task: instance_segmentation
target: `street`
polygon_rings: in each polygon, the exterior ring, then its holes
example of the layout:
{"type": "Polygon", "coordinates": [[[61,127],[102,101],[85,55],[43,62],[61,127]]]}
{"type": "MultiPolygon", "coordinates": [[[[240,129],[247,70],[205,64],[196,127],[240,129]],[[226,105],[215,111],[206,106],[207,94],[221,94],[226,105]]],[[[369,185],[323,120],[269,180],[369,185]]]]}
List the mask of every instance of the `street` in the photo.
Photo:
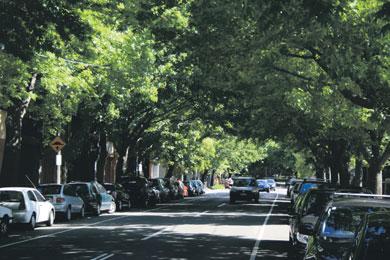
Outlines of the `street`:
{"type": "Polygon", "coordinates": [[[84,219],[75,219],[68,223],[58,219],[53,227],[40,226],[34,231],[28,231],[19,227],[14,227],[7,238],[0,239],[0,259],[92,259],[96,260],[115,259],[252,259],[286,259],[288,246],[288,218],[287,211],[290,201],[285,197],[286,189],[278,188],[276,192],[266,193],[261,193],[259,203],[247,202],[238,202],[229,205],[229,190],[211,191],[200,197],[187,198],[179,202],[160,204],[154,208],[146,210],[138,209],[110,214],[103,214],[98,217],[89,216],[84,219]]]}

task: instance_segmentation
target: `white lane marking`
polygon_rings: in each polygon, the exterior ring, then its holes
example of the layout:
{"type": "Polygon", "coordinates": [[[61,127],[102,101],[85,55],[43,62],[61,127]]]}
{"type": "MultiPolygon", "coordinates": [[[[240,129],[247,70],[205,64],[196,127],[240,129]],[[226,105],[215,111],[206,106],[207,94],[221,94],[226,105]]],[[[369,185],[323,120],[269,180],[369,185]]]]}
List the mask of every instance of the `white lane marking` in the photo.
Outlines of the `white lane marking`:
{"type": "Polygon", "coordinates": [[[111,254],[107,256],[99,259],[100,260],[105,260],[112,257],[113,256],[115,255],[113,254],[111,254]]]}
{"type": "Polygon", "coordinates": [[[195,216],[195,217],[199,217],[209,212],[208,210],[201,212],[196,215],[195,216]]]}
{"type": "Polygon", "coordinates": [[[279,194],[277,193],[275,198],[269,211],[262,225],[261,229],[258,234],[257,239],[253,248],[251,255],[250,260],[255,260],[258,252],[258,249],[264,235],[265,225],[267,225],[269,219],[271,215],[276,202],[279,194]]]}
{"type": "MultiPolygon", "coordinates": [[[[0,249],[16,245],[32,241],[37,240],[43,238],[51,237],[56,235],[66,233],[75,230],[83,229],[88,227],[103,223],[107,222],[121,219],[129,217],[130,216],[120,216],[122,217],[118,217],[101,221],[93,223],[78,227],[79,228],[69,229],[65,230],[49,234],[36,237],[19,241],[2,245],[0,245],[0,249]]],[[[157,208],[145,211],[143,212],[147,212],[165,208],[166,207],[159,207],[161,208],[157,208]]]]}
{"type": "Polygon", "coordinates": [[[219,205],[216,207],[218,208],[222,207],[227,204],[225,203],[223,203],[219,205]]]}
{"type": "Polygon", "coordinates": [[[97,260],[107,255],[108,255],[108,253],[104,253],[106,254],[103,254],[91,259],[92,260],[97,260]]]}
{"type": "Polygon", "coordinates": [[[144,241],[157,236],[167,231],[168,231],[169,228],[165,228],[148,236],[141,239],[141,241],[144,241]]]}

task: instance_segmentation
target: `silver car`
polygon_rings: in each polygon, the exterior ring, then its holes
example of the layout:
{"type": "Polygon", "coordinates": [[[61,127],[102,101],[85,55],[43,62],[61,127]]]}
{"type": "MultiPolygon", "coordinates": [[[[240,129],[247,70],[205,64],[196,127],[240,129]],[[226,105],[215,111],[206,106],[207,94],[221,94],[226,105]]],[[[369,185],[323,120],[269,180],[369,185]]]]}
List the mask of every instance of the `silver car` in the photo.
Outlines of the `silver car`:
{"type": "Polygon", "coordinates": [[[65,184],[44,184],[38,186],[37,189],[52,203],[55,208],[55,211],[63,215],[66,221],[70,221],[72,217],[72,214],[79,214],[77,215],[83,218],[85,215],[85,206],[83,201],[78,195],[75,190],[71,185],[65,184]]]}

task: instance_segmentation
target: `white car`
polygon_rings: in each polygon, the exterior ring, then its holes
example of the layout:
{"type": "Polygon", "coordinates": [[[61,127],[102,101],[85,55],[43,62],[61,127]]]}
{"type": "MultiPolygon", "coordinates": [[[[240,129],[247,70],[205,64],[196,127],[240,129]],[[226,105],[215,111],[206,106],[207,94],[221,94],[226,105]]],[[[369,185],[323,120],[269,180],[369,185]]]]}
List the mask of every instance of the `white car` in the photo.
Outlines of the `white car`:
{"type": "Polygon", "coordinates": [[[0,236],[3,236],[7,234],[8,232],[8,225],[12,223],[12,211],[8,208],[1,206],[0,207],[0,236]]]}
{"type": "Polygon", "coordinates": [[[44,197],[39,191],[33,188],[15,187],[8,187],[6,188],[0,188],[0,205],[8,208],[12,210],[13,219],[13,223],[17,223],[28,224],[28,227],[33,230],[36,227],[37,223],[44,223],[48,226],[52,226],[54,222],[55,216],[55,210],[53,205],[47,200],[44,197]]]}
{"type": "Polygon", "coordinates": [[[70,221],[73,214],[76,214],[82,218],[85,216],[85,208],[83,200],[77,194],[76,190],[71,185],[65,184],[42,184],[36,188],[54,205],[57,216],[61,213],[64,217],[66,221],[70,221]]]}

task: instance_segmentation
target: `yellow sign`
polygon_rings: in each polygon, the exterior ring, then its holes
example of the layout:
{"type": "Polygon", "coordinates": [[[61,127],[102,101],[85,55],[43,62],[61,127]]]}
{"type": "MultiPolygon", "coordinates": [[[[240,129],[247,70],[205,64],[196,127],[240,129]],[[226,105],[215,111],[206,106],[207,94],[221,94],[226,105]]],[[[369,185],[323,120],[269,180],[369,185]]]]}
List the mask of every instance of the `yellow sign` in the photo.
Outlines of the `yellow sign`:
{"type": "Polygon", "coordinates": [[[50,144],[51,148],[52,147],[55,152],[60,152],[58,151],[62,150],[65,145],[65,142],[58,136],[54,138],[50,144]]]}

